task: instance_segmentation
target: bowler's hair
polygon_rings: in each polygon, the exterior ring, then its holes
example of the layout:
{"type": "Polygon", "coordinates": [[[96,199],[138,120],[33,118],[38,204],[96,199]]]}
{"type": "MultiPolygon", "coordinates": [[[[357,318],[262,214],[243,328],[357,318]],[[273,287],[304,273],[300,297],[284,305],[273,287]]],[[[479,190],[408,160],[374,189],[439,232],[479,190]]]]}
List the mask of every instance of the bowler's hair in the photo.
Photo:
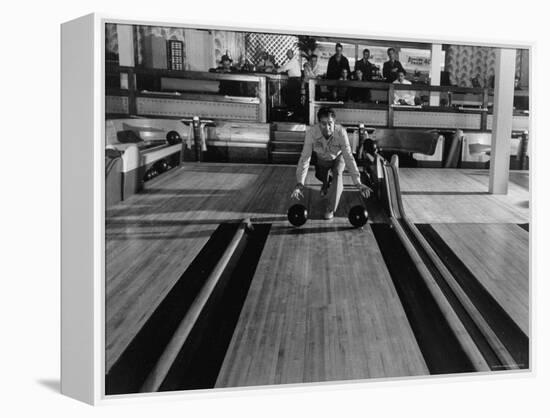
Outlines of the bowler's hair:
{"type": "Polygon", "coordinates": [[[395,53],[396,51],[395,52],[395,48],[391,47],[387,49],[387,54],[391,53],[389,52],[392,51],[395,53]]]}
{"type": "Polygon", "coordinates": [[[318,110],[317,114],[317,118],[319,122],[323,117],[333,117],[331,118],[335,119],[335,113],[333,109],[329,107],[322,107],[318,110]]]}
{"type": "Polygon", "coordinates": [[[370,50],[366,48],[363,50],[363,54],[366,52],[368,52],[370,56],[370,50]]]}
{"type": "Polygon", "coordinates": [[[338,48],[343,48],[342,44],[340,43],[336,43],[335,48],[335,49],[338,48]]]}

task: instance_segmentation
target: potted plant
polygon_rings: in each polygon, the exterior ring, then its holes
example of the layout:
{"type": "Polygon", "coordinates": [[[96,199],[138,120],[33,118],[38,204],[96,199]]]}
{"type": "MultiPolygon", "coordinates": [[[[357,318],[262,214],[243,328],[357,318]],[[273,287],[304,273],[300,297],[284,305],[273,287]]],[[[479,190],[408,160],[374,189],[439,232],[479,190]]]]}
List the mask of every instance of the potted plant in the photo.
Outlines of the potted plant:
{"type": "Polygon", "coordinates": [[[317,48],[317,42],[316,38],[310,36],[304,35],[299,35],[298,40],[295,45],[299,50],[302,57],[309,61],[311,56],[317,48]]]}

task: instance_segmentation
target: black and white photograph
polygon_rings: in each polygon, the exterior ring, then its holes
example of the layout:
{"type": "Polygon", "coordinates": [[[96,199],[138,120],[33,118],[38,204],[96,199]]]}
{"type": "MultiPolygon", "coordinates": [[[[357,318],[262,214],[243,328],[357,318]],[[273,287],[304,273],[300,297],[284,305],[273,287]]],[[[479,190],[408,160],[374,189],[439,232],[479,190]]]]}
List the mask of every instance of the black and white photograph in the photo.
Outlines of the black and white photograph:
{"type": "Polygon", "coordinates": [[[104,363],[104,396],[281,385],[518,373],[531,370],[530,204],[531,44],[523,43],[425,41],[398,36],[334,35],[328,26],[325,33],[140,22],[104,19],[101,26],[104,80],[104,363]]]}
{"type": "Polygon", "coordinates": [[[542,2],[442,2],[438,0],[375,2],[266,1],[94,0],[41,2],[26,0],[5,3],[0,26],[2,99],[2,304],[1,417],[138,418],[164,417],[279,418],[310,417],[509,418],[545,416],[550,375],[550,279],[550,215],[547,116],[550,110],[546,71],[550,67],[548,14],[542,2]]]}

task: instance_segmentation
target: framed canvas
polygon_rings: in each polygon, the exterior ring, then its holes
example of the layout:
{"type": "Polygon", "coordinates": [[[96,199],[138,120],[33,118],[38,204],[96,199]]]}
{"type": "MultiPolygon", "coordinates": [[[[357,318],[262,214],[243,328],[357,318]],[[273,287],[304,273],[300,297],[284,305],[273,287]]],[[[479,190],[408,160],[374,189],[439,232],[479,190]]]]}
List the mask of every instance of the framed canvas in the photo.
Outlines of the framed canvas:
{"type": "Polygon", "coordinates": [[[255,388],[463,376],[470,377],[532,372],[530,247],[531,63],[533,45],[357,34],[191,24],[181,21],[147,22],[93,14],[62,24],[62,393],[93,404],[144,396],[185,396],[255,388]]]}

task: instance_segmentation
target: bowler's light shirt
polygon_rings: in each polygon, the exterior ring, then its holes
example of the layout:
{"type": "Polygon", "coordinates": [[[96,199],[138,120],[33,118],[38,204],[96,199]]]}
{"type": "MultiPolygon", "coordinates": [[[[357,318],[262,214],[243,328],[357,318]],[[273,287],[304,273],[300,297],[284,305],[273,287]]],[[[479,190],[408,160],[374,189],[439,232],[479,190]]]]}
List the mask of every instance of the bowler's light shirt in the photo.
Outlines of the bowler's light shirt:
{"type": "Polygon", "coordinates": [[[327,139],[323,136],[319,124],[309,128],[306,134],[304,144],[297,167],[296,176],[298,183],[304,184],[309,166],[312,153],[314,151],[319,159],[327,161],[332,161],[342,154],[347,168],[355,185],[360,184],[360,176],[359,171],[352,153],[346,130],[340,125],[335,125],[334,132],[332,136],[327,139]]]}

